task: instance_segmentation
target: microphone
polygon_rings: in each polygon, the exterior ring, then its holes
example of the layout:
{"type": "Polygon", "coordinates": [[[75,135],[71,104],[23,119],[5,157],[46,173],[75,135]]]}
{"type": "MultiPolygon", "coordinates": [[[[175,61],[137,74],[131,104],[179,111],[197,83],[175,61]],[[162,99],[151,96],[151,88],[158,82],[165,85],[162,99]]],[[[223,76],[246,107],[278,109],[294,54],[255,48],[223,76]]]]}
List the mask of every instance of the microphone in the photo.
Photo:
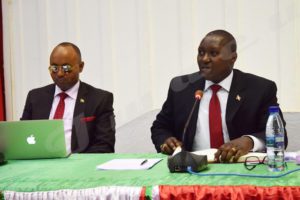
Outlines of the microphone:
{"type": "Polygon", "coordinates": [[[185,124],[183,131],[182,139],[182,143],[184,143],[185,139],[186,132],[190,122],[192,116],[194,112],[196,106],[198,102],[200,102],[201,99],[203,95],[203,91],[201,90],[196,90],[195,93],[195,101],[192,108],[190,113],[189,114],[188,118],[185,124]]]}
{"type": "MultiPolygon", "coordinates": [[[[173,154],[173,155],[168,157],[168,162],[167,162],[170,172],[187,172],[187,168],[191,166],[192,170],[198,172],[203,170],[207,168],[207,156],[205,155],[197,155],[187,151],[184,150],[183,151],[181,147],[177,147],[173,154]]],[[[190,112],[187,120],[184,126],[182,138],[182,143],[184,144],[186,133],[188,127],[196,106],[200,101],[203,95],[203,91],[199,90],[198,89],[195,93],[195,101],[192,108],[190,112]]]]}

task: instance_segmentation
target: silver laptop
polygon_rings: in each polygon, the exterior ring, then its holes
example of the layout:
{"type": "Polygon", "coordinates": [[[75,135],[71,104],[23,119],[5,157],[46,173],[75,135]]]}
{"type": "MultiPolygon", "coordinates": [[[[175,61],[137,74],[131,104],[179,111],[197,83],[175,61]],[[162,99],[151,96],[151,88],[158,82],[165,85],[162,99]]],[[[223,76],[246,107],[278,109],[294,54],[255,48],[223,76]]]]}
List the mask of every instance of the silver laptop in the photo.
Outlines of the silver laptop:
{"type": "Polygon", "coordinates": [[[68,156],[66,149],[63,120],[28,120],[26,121],[20,121],[0,122],[0,135],[2,142],[4,146],[4,154],[6,159],[30,159],[53,158],[59,158],[68,156]]]}

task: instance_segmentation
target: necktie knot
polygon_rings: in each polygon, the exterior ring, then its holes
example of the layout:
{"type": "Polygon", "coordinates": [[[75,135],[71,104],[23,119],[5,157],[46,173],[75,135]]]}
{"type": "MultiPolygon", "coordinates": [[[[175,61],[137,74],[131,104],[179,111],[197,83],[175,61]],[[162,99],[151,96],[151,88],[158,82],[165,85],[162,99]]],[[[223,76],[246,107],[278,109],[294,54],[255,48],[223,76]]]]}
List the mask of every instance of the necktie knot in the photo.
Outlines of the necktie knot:
{"type": "Polygon", "coordinates": [[[211,89],[214,94],[216,94],[222,87],[219,85],[215,84],[209,87],[211,88],[211,89]]]}
{"type": "Polygon", "coordinates": [[[66,96],[67,98],[68,96],[69,95],[64,92],[63,92],[59,93],[59,95],[61,100],[65,100],[66,96]]]}

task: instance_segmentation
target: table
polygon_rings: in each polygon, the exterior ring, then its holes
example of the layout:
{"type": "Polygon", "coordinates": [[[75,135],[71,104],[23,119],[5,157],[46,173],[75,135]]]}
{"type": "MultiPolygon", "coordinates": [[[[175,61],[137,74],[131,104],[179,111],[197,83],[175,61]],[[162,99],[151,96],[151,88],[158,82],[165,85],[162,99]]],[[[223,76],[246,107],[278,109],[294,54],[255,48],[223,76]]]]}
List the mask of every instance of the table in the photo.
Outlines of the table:
{"type": "MultiPolygon", "coordinates": [[[[268,199],[280,196],[287,199],[300,199],[300,172],[296,172],[278,179],[229,176],[213,176],[201,177],[185,173],[170,173],[167,167],[167,156],[160,154],[73,154],[69,158],[53,159],[29,160],[11,160],[5,165],[0,167],[0,190],[5,198],[35,199],[50,199],[70,197],[75,198],[93,197],[97,196],[105,198],[120,199],[142,199],[146,197],[156,199],[168,199],[195,198],[204,199],[208,198],[223,199],[239,199],[244,197],[255,199],[262,197],[268,199]],[[96,166],[114,158],[163,158],[163,160],[149,170],[102,171],[96,170],[96,166]]],[[[209,164],[208,170],[202,173],[210,173],[225,172],[230,173],[234,172],[254,174],[271,174],[264,165],[260,165],[251,171],[246,170],[241,162],[238,164],[209,164]]],[[[288,163],[289,170],[295,169],[300,167],[293,163],[288,163]]]]}

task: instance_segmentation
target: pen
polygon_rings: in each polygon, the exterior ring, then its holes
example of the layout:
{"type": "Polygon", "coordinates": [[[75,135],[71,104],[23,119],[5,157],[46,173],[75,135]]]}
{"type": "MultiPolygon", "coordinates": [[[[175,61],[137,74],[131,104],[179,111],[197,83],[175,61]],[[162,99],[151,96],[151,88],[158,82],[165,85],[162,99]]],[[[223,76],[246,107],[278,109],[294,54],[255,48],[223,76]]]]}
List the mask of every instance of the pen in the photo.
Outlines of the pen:
{"type": "Polygon", "coordinates": [[[141,165],[145,164],[145,163],[149,160],[145,159],[141,162],[140,166],[141,165]]]}

